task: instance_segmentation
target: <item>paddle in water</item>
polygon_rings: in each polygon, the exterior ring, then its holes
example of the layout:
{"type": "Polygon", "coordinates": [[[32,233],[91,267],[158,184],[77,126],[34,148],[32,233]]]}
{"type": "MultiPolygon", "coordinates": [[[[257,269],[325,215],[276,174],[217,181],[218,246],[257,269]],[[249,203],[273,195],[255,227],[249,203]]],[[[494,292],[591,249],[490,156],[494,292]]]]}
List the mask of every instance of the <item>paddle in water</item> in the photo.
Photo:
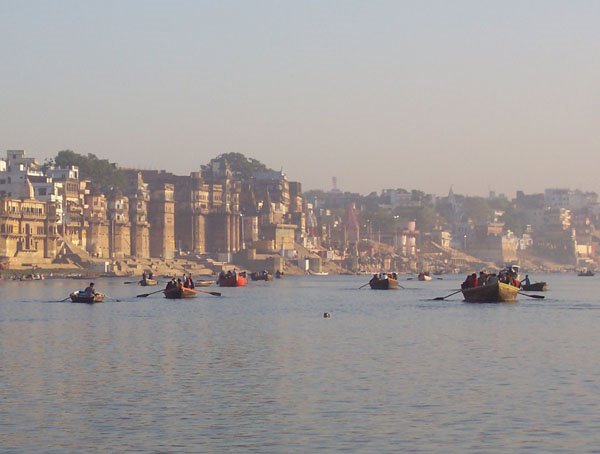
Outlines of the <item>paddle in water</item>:
{"type": "Polygon", "coordinates": [[[149,293],[141,294],[135,296],[137,297],[146,297],[153,294],[159,293],[164,291],[164,289],[163,289],[149,293]]]}
{"type": "Polygon", "coordinates": [[[433,299],[434,301],[437,300],[444,300],[449,297],[461,292],[463,290],[459,290],[443,297],[437,297],[433,299]]]}
{"type": "Polygon", "coordinates": [[[518,292],[518,294],[526,296],[532,298],[543,299],[546,297],[542,295],[525,294],[527,293],[518,292]]]}

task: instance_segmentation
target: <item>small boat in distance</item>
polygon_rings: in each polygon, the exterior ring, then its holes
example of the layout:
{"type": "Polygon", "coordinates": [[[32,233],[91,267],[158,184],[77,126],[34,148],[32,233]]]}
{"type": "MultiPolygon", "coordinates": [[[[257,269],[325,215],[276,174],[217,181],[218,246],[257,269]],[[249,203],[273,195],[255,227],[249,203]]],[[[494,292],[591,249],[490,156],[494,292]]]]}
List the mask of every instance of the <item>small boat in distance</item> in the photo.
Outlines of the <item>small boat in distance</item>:
{"type": "Polygon", "coordinates": [[[193,284],[198,287],[207,287],[212,285],[213,281],[209,280],[199,280],[201,281],[197,281],[193,284]]]}
{"type": "Polygon", "coordinates": [[[262,280],[263,281],[269,281],[273,280],[273,275],[269,272],[266,270],[264,270],[260,272],[252,272],[250,275],[251,280],[256,281],[262,280]]]}
{"type": "Polygon", "coordinates": [[[577,276],[584,277],[594,276],[596,274],[591,270],[585,269],[581,271],[577,274],[577,276]]]}
{"type": "Polygon", "coordinates": [[[143,279],[138,282],[140,286],[154,286],[158,284],[158,281],[154,279],[146,278],[147,279],[143,279]]]}
{"type": "Polygon", "coordinates": [[[310,275],[319,276],[326,276],[330,274],[327,272],[317,272],[309,269],[308,272],[310,275]]]}
{"type": "Polygon", "coordinates": [[[421,281],[431,281],[432,279],[432,277],[429,272],[422,272],[418,274],[418,280],[421,281]]]}

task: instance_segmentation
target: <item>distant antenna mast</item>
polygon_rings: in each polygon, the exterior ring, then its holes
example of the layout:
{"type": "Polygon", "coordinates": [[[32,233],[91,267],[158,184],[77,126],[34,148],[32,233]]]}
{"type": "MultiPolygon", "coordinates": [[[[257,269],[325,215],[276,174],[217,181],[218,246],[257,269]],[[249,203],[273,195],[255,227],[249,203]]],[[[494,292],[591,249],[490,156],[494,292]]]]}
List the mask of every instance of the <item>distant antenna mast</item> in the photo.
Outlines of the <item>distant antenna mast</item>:
{"type": "Polygon", "coordinates": [[[332,187],[333,191],[337,191],[337,178],[338,177],[334,176],[332,178],[332,187]]]}

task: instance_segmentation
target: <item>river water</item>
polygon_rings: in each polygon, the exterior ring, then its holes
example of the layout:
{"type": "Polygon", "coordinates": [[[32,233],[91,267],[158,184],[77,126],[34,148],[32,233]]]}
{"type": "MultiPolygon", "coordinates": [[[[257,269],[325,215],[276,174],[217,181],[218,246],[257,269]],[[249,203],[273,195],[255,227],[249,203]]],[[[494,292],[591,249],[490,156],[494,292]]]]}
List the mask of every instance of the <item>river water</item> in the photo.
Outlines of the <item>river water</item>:
{"type": "Polygon", "coordinates": [[[458,290],[462,275],[424,282],[400,277],[404,289],[392,291],[357,290],[369,276],[288,277],[270,282],[250,282],[246,288],[204,288],[224,294],[220,297],[205,294],[193,300],[167,300],[158,295],[136,298],[157,288],[123,284],[124,279],[97,279],[96,288],[110,296],[104,304],[89,305],[58,302],[85,281],[64,280],[0,283],[0,446],[1,452],[316,452],[561,452],[600,452],[600,277],[557,275],[534,276],[550,284],[544,300],[520,296],[518,304],[466,304],[458,294],[440,302],[431,300],[458,290]]]}

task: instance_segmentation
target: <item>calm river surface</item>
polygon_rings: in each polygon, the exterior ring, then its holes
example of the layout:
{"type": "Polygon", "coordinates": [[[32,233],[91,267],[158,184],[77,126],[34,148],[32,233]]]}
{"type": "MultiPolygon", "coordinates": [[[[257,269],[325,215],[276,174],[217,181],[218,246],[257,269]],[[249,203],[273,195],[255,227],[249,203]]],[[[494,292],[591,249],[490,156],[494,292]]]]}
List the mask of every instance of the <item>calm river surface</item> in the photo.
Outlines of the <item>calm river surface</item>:
{"type": "Polygon", "coordinates": [[[5,452],[313,452],[317,451],[382,452],[600,452],[600,277],[557,275],[533,276],[550,284],[545,300],[521,297],[517,304],[465,304],[459,294],[442,301],[430,300],[458,289],[462,275],[424,283],[400,277],[404,290],[388,291],[357,290],[369,276],[288,277],[270,282],[251,282],[243,289],[204,288],[224,293],[220,298],[205,294],[194,300],[167,300],[156,294],[143,299],[134,296],[157,288],[123,284],[126,279],[97,279],[95,287],[111,296],[103,305],[56,303],[87,282],[70,280],[0,283],[0,451],[5,452]]]}

